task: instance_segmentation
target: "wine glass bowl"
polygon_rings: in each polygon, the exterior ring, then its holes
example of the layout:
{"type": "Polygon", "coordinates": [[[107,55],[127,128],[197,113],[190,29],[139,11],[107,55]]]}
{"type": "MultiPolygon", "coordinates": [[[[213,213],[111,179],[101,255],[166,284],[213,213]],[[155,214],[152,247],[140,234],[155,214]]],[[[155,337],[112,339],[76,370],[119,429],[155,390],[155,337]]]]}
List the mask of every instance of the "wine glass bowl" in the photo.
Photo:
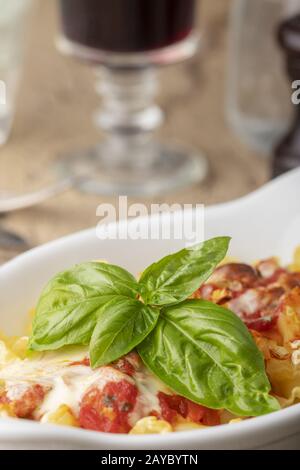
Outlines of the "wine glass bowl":
{"type": "Polygon", "coordinates": [[[172,64],[188,59],[194,55],[198,46],[198,35],[194,30],[195,0],[102,0],[60,0],[61,22],[61,33],[57,42],[59,50],[63,53],[91,64],[95,68],[96,90],[102,100],[102,104],[94,119],[95,125],[105,132],[105,138],[96,146],[90,149],[75,151],[61,160],[60,167],[69,174],[88,174],[89,178],[81,179],[79,185],[82,190],[100,194],[154,195],[174,189],[203,179],[208,171],[206,159],[193,150],[189,150],[182,146],[162,143],[154,139],[154,134],[163,122],[163,112],[155,103],[158,86],[157,70],[159,66],[172,64]]]}

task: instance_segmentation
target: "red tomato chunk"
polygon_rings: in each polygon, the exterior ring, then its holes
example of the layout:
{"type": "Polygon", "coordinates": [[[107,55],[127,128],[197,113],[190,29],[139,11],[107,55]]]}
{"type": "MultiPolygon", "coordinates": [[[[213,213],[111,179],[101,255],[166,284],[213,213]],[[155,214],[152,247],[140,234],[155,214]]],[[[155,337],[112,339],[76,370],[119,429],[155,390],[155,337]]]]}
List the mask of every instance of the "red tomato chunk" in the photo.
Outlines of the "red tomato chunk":
{"type": "Polygon", "coordinates": [[[86,392],[82,399],[80,408],[79,419],[80,426],[86,429],[115,433],[128,433],[131,428],[129,421],[129,416],[135,406],[138,393],[137,386],[124,379],[117,382],[109,382],[101,389],[94,385],[86,392]]]}
{"type": "Polygon", "coordinates": [[[176,419],[179,415],[188,420],[206,425],[211,426],[220,424],[220,414],[218,410],[212,410],[200,405],[193,402],[183,397],[176,395],[168,395],[162,392],[158,392],[158,397],[161,409],[161,417],[172,424],[176,419]]]}
{"type": "Polygon", "coordinates": [[[0,403],[10,405],[13,412],[17,417],[22,418],[31,418],[34,412],[43,401],[46,394],[50,389],[39,384],[35,384],[27,387],[24,391],[22,391],[16,399],[10,399],[8,394],[6,392],[0,396],[0,403]]]}

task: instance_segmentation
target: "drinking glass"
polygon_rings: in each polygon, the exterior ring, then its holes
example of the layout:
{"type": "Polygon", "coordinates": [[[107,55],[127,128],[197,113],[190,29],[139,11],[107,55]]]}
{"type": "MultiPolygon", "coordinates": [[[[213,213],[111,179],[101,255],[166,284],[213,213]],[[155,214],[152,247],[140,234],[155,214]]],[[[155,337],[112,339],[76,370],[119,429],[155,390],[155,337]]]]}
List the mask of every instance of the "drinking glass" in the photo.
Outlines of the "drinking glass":
{"type": "Polygon", "coordinates": [[[286,131],[290,123],[291,115],[290,97],[291,92],[288,86],[281,52],[278,46],[277,35],[278,26],[282,20],[300,10],[300,0],[234,0],[232,4],[232,12],[230,20],[230,30],[228,76],[227,109],[227,116],[230,124],[240,137],[253,148],[269,156],[276,143],[286,131]]]}
{"type": "Polygon", "coordinates": [[[181,146],[162,143],[154,139],[154,134],[163,122],[163,111],[154,103],[158,88],[157,67],[173,64],[191,57],[195,54],[198,44],[198,36],[194,29],[196,0],[59,0],[61,18],[61,32],[58,42],[58,48],[63,53],[89,63],[95,70],[96,90],[102,98],[102,105],[95,117],[95,123],[105,134],[105,138],[93,148],[75,151],[70,155],[63,157],[61,165],[68,174],[79,174],[89,175],[78,183],[83,190],[99,194],[108,193],[151,195],[160,193],[201,180],[205,177],[207,170],[206,159],[199,153],[181,146]]]}
{"type": "Polygon", "coordinates": [[[0,0],[0,144],[4,144],[9,136],[14,113],[15,103],[16,96],[21,69],[23,53],[23,47],[24,43],[23,38],[25,22],[25,18],[31,2],[30,0],[0,0]]]}

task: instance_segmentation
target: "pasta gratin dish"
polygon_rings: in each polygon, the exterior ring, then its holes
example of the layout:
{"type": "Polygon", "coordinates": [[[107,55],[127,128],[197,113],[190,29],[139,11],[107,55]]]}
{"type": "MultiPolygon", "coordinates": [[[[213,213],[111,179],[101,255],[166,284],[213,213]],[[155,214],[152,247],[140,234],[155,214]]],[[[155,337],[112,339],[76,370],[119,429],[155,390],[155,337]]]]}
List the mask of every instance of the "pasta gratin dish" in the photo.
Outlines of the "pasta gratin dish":
{"type": "Polygon", "coordinates": [[[221,262],[226,253],[229,239],[220,237],[165,258],[146,269],[138,282],[121,268],[100,262],[85,263],[58,275],[46,286],[37,305],[29,337],[0,338],[0,416],[21,418],[106,432],[138,434],[179,431],[233,423],[295,404],[300,401],[300,249],[296,253],[294,264],[284,269],[275,258],[263,260],[251,265],[235,262],[221,262]]]}

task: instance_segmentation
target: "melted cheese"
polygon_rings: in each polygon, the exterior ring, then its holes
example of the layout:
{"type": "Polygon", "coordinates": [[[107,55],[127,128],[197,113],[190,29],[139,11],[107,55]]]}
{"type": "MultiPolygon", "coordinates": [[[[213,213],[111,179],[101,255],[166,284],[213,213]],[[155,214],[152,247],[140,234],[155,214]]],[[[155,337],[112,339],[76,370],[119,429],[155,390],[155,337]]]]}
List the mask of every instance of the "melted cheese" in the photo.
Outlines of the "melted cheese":
{"type": "Polygon", "coordinates": [[[47,421],[47,416],[62,405],[67,405],[73,411],[75,415],[78,415],[80,402],[82,397],[85,392],[92,384],[97,383],[97,387],[102,388],[109,382],[120,380],[124,375],[111,367],[103,367],[93,371],[89,367],[78,365],[62,368],[60,373],[53,377],[52,388],[45,398],[42,405],[38,411],[37,409],[37,414],[43,415],[41,421],[47,421]]]}
{"type": "Polygon", "coordinates": [[[130,423],[132,426],[139,420],[141,416],[147,415],[154,411],[160,414],[160,406],[157,394],[159,391],[163,391],[166,393],[170,393],[166,386],[150,373],[145,369],[141,372],[135,373],[136,385],[140,393],[137,398],[137,402],[135,407],[133,411],[130,416],[130,423]]]}
{"type": "Polygon", "coordinates": [[[160,412],[160,407],[157,395],[158,391],[170,393],[167,388],[146,369],[142,368],[131,377],[110,366],[103,367],[93,370],[89,367],[81,364],[73,364],[83,360],[87,355],[87,348],[65,348],[57,352],[34,353],[24,360],[11,355],[8,361],[3,361],[0,367],[0,380],[4,380],[7,396],[11,400],[16,400],[22,396],[28,387],[37,383],[49,389],[40,407],[37,408],[34,414],[34,418],[47,423],[49,415],[63,405],[67,405],[77,417],[79,411],[80,403],[83,395],[91,385],[96,384],[99,389],[103,388],[108,382],[121,380],[125,378],[136,385],[139,391],[136,405],[130,416],[130,422],[132,426],[142,417],[153,411],[160,412]]]}

